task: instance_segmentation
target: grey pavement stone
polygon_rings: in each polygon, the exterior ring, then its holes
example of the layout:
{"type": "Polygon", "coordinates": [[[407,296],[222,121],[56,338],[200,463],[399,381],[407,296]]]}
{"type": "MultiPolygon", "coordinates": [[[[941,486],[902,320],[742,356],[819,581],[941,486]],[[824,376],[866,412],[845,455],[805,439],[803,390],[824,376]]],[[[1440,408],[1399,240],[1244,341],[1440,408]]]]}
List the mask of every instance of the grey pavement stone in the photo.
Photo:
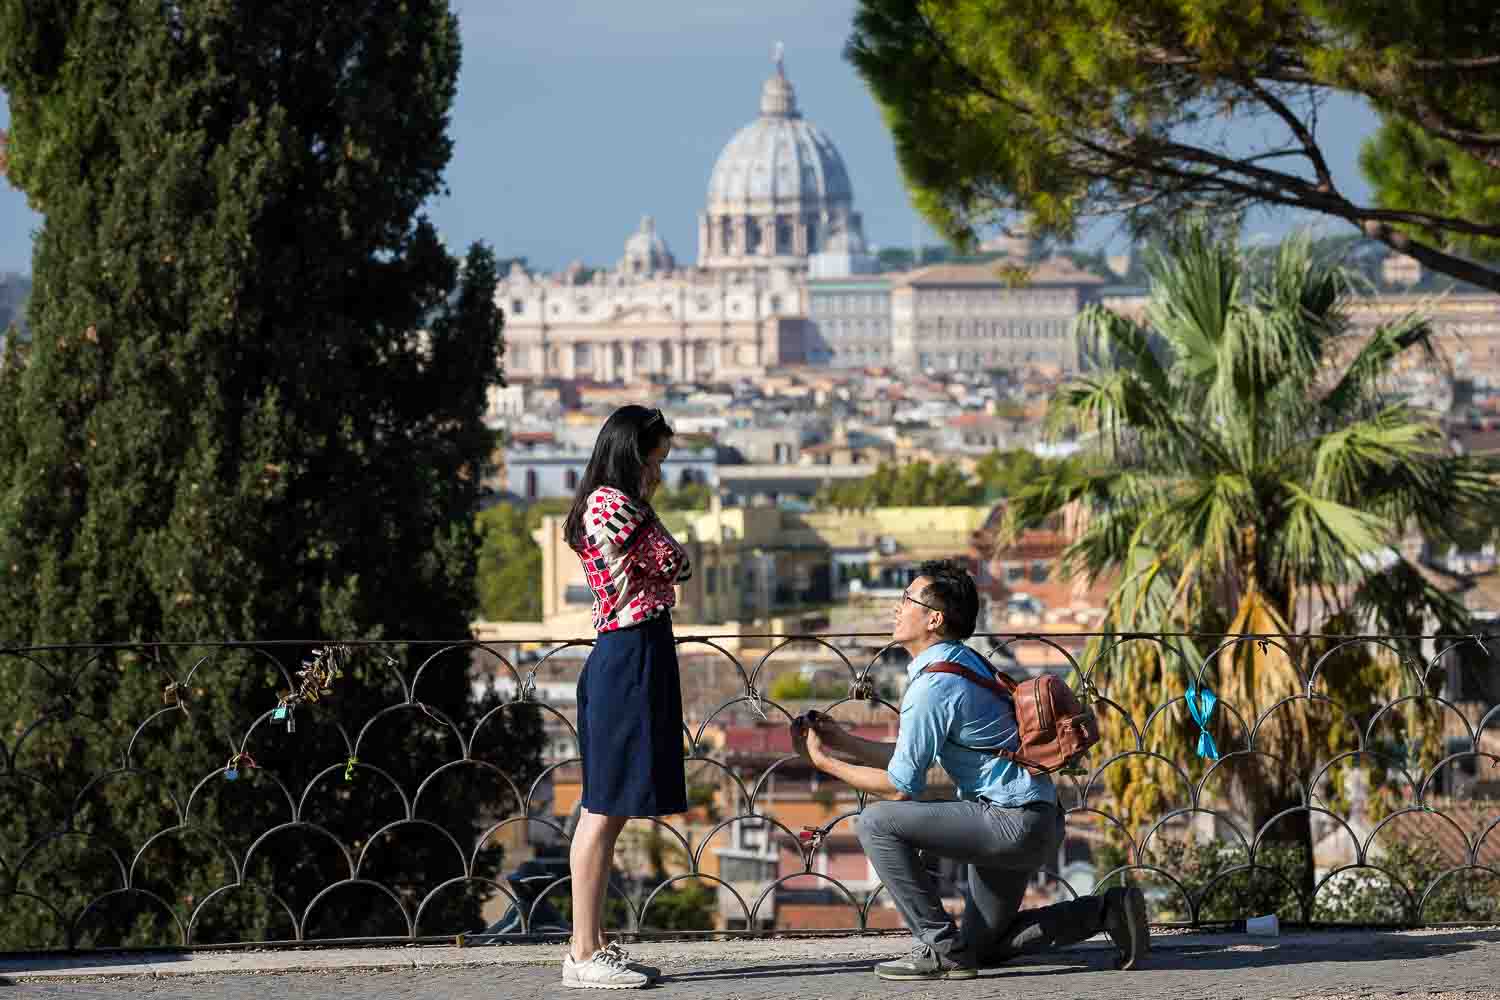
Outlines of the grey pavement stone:
{"type": "MultiPolygon", "coordinates": [[[[1155,936],[1147,967],[1129,973],[1112,970],[1110,947],[1099,942],[982,971],[978,981],[899,984],[878,981],[870,971],[872,961],[904,952],[906,939],[888,936],[639,943],[630,946],[634,955],[665,968],[663,982],[645,993],[653,997],[714,997],[729,1000],[783,1000],[863,998],[1021,997],[1025,1000],[1136,1000],[1291,1000],[1304,997],[1422,1000],[1477,1000],[1500,997],[1500,929],[1405,932],[1291,932],[1274,939],[1205,934],[1155,936]]],[[[349,1000],[371,996],[503,1000],[564,995],[560,983],[561,946],[550,944],[446,948],[430,947],[213,953],[0,961],[0,997],[21,1000],[149,997],[239,1000],[290,994],[300,1000],[349,1000]]]]}

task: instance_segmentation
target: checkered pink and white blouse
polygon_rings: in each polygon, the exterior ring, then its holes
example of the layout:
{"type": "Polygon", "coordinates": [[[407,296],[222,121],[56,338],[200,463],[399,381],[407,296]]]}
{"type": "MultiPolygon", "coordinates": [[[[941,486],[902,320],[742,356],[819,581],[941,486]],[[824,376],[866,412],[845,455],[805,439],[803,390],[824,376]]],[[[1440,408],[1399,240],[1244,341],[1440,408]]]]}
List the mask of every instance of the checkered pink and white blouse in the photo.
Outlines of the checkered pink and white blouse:
{"type": "Polygon", "coordinates": [[[590,493],[584,519],[584,544],[578,553],[594,598],[593,622],[598,633],[635,625],[667,613],[676,603],[674,585],[691,579],[692,570],[689,558],[648,505],[634,501],[619,490],[604,486],[590,493]]]}

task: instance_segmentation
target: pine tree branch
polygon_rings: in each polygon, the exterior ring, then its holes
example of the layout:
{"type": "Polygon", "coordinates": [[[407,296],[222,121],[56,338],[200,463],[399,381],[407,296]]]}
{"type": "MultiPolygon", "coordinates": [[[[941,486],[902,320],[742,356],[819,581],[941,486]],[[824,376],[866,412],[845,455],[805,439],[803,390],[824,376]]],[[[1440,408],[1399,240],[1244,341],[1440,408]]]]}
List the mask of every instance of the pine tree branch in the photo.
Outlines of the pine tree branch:
{"type": "Polygon", "coordinates": [[[1319,180],[1318,188],[1327,193],[1336,193],[1336,187],[1329,166],[1313,133],[1302,120],[1285,102],[1252,78],[1245,81],[1245,86],[1285,124],[1299,143],[1304,154],[1312,166],[1319,180]]]}

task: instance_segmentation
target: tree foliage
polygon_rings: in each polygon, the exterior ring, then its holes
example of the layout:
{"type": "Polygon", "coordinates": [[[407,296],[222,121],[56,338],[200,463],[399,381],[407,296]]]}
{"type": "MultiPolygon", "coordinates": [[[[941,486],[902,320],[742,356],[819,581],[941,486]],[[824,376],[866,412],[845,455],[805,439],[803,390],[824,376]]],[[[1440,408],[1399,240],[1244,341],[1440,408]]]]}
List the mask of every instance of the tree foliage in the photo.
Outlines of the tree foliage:
{"type": "MultiPolygon", "coordinates": [[[[493,440],[480,419],[501,349],[493,254],[479,244],[455,260],[418,210],[441,189],[459,58],[458,26],[445,0],[314,0],[181,4],[0,0],[0,83],[10,98],[9,177],[45,219],[35,242],[30,344],[23,364],[7,364],[0,401],[0,636],[9,644],[467,638],[474,611],[477,489],[493,440]]],[[[107,852],[130,859],[149,834],[175,823],[163,802],[189,802],[195,782],[223,771],[230,749],[251,742],[259,765],[229,792],[199,796],[193,821],[242,853],[244,835],[273,823],[279,806],[270,775],[294,790],[351,754],[345,739],[381,708],[418,699],[432,709],[385,717],[361,751],[411,791],[437,764],[464,756],[437,714],[468,731],[488,704],[472,699],[468,653],[440,656],[413,693],[407,687],[431,646],[360,652],[330,701],[306,712],[294,734],[255,727],[285,684],[308,647],[296,644],[259,652],[186,645],[47,655],[0,658],[9,732],[39,722],[15,754],[14,770],[40,777],[43,785],[6,784],[0,842],[37,844],[62,821],[86,836],[88,851],[52,860],[69,878],[46,888],[71,919],[83,901],[118,885],[107,852]],[[127,744],[131,771],[56,814],[48,802],[71,803],[88,777],[118,769],[127,744]],[[177,706],[132,744],[133,728],[164,708],[163,681],[189,676],[177,706]]],[[[263,851],[244,878],[302,907],[347,864],[290,836],[263,851]]],[[[182,840],[162,840],[149,861],[163,899],[182,923],[211,886],[236,881],[220,853],[196,853],[182,840]]],[[[409,901],[453,874],[451,846],[394,835],[360,872],[369,880],[399,880],[409,901]]],[[[402,806],[395,790],[354,771],[321,822],[349,846],[371,837],[365,824],[402,806]]],[[[503,795],[493,781],[456,780],[428,790],[428,818],[464,841],[503,795]]],[[[536,766],[535,719],[515,712],[492,720],[470,750],[524,782],[536,766]]],[[[348,891],[328,898],[308,934],[407,933],[390,907],[348,891]]],[[[238,892],[198,928],[198,939],[288,932],[270,896],[238,892]]],[[[123,896],[143,915],[79,928],[80,943],[175,943],[170,915],[123,896]]],[[[434,902],[425,925],[468,929],[477,920],[480,891],[471,883],[434,902]]],[[[62,939],[44,919],[3,911],[0,949],[62,939]]],[[[500,858],[486,848],[476,874],[492,874],[500,858]]]]}
{"type": "Polygon", "coordinates": [[[480,614],[489,621],[541,621],[542,553],[533,536],[546,515],[562,516],[566,514],[569,501],[559,500],[523,506],[496,504],[479,514],[478,521],[481,542],[477,570],[477,584],[480,614]]]}
{"type": "Polygon", "coordinates": [[[902,464],[881,463],[873,474],[862,479],[825,485],[814,498],[815,506],[824,509],[849,510],[865,510],[876,507],[901,506],[959,506],[974,503],[980,498],[981,490],[954,464],[946,462],[935,465],[926,461],[915,461],[902,464]]]}
{"type": "Polygon", "coordinates": [[[995,450],[980,459],[976,466],[975,474],[987,495],[993,497],[1009,497],[1025,488],[1042,475],[1050,470],[1061,469],[1066,460],[1044,458],[1024,449],[995,450]]]}
{"type": "Polygon", "coordinates": [[[661,488],[652,499],[652,507],[658,511],[683,511],[706,510],[710,505],[714,490],[708,483],[690,482],[675,488],[661,488]]]}
{"type": "Polygon", "coordinates": [[[881,463],[872,475],[856,480],[830,484],[822,488],[813,500],[819,509],[848,510],[866,510],[877,507],[964,506],[1014,494],[1048,469],[1062,468],[1059,460],[1041,458],[1024,449],[994,450],[977,461],[973,476],[964,474],[955,463],[947,461],[935,464],[924,460],[902,463],[881,463]]]}
{"type": "Polygon", "coordinates": [[[1190,206],[1228,220],[1252,206],[1295,207],[1342,219],[1427,267],[1499,291],[1500,270],[1474,261],[1500,248],[1500,9],[1487,0],[1355,4],[1325,0],[1264,0],[1247,6],[1215,0],[1102,0],[1085,4],[1029,0],[861,0],[847,52],[885,111],[909,185],[922,212],[953,240],[970,243],[977,230],[1024,214],[1035,232],[1069,235],[1090,215],[1117,215],[1141,230],[1190,206]],[[1319,116],[1335,93],[1366,102],[1380,114],[1381,128],[1365,142],[1360,163],[1375,192],[1372,204],[1361,204],[1339,188],[1328,164],[1319,116]]]}
{"type": "Polygon", "coordinates": [[[31,281],[21,274],[0,272],[0,336],[4,336],[13,325],[18,327],[23,323],[25,305],[30,293],[31,281]]]}
{"type": "MultiPolygon", "coordinates": [[[[1121,633],[1194,633],[1288,637],[1272,642],[1177,639],[1116,645],[1104,659],[1099,683],[1136,719],[1201,677],[1249,725],[1282,699],[1308,695],[1312,666],[1329,653],[1314,690],[1364,719],[1400,694],[1433,695],[1429,680],[1406,668],[1425,659],[1419,641],[1392,639],[1405,664],[1370,645],[1340,649],[1322,635],[1374,632],[1394,637],[1471,631],[1461,605],[1429,583],[1400,547],[1408,530],[1448,539],[1471,524],[1493,522],[1500,489],[1493,461],[1450,453],[1437,420],[1391,395],[1391,374],[1404,359],[1430,351],[1428,327],[1413,316],[1356,336],[1347,315],[1348,276],[1310,254],[1305,240],[1289,241],[1265,270],[1251,271],[1233,246],[1196,228],[1152,262],[1153,290],[1143,324],[1096,306],[1080,319],[1080,334],[1101,360],[1099,368],[1065,386],[1054,398],[1050,418],[1058,430],[1090,437],[1097,446],[1092,461],[1051,470],[1011,499],[1002,535],[1008,539],[1076,504],[1086,526],[1063,553],[1064,572],[1118,580],[1108,604],[1105,630],[1121,633]]],[[[1312,766],[1356,745],[1351,722],[1323,702],[1302,701],[1269,717],[1256,736],[1285,766],[1242,757],[1231,769],[1255,828],[1299,799],[1312,766]]],[[[1132,815],[1157,815],[1177,783],[1143,763],[1113,770],[1110,783],[1132,815]]],[[[1432,729],[1441,713],[1419,699],[1388,715],[1373,740],[1395,744],[1432,729]]],[[[1225,712],[1214,721],[1225,747],[1243,747],[1248,734],[1225,712]]],[[[1114,738],[1136,744],[1114,713],[1106,713],[1114,738]]],[[[1439,740],[1431,738],[1421,762],[1435,763],[1439,740]]],[[[1167,755],[1197,761],[1187,742],[1167,755]]],[[[1305,842],[1304,828],[1274,831],[1305,842]]]]}

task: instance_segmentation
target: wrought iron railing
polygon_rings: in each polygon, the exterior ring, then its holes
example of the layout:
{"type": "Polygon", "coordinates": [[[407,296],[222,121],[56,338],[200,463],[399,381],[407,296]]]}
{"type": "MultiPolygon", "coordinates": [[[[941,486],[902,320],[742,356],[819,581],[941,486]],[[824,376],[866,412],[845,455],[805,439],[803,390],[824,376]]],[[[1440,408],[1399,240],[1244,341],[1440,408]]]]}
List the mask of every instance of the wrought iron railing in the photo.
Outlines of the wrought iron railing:
{"type": "MultiPolygon", "coordinates": [[[[578,795],[569,691],[591,643],[582,639],[532,644],[382,642],[162,644],[0,649],[9,718],[0,738],[0,950],[517,938],[567,934],[566,848],[578,795]]],[[[1095,636],[997,633],[971,641],[1005,669],[1057,669],[1092,701],[1106,735],[1082,772],[1057,777],[1069,835],[1056,863],[1039,875],[1028,903],[1065,898],[1127,880],[1146,888],[1154,922],[1203,926],[1277,911],[1284,922],[1408,925],[1500,922],[1500,708],[1494,705],[1490,654],[1481,637],[1095,636]]],[[[791,751],[784,725],[811,703],[779,704],[767,697],[775,677],[795,669],[823,687],[816,707],[849,722],[895,730],[905,655],[872,636],[734,636],[679,639],[689,718],[683,735],[694,805],[686,815],[633,821],[622,839],[607,920],[625,934],[855,932],[900,926],[852,835],[864,798],[813,772],[791,751]]],[[[962,872],[947,871],[947,891],[962,892],[962,872]]]]}

